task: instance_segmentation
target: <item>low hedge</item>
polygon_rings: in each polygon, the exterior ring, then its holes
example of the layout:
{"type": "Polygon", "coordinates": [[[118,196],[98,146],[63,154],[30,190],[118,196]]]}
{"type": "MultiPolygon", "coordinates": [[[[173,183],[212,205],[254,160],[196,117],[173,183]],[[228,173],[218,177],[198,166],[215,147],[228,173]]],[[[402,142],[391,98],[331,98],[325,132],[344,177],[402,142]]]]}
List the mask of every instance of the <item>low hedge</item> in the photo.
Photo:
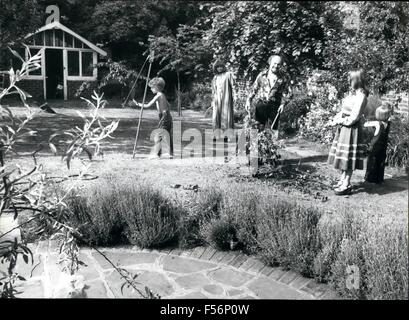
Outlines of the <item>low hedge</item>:
{"type": "Polygon", "coordinates": [[[104,183],[100,183],[82,193],[80,197],[70,197],[69,206],[73,212],[73,221],[80,226],[87,242],[99,245],[136,244],[141,247],[162,247],[178,242],[180,247],[191,247],[208,243],[220,250],[230,250],[231,240],[245,251],[260,256],[269,264],[295,270],[308,277],[314,277],[318,282],[330,283],[344,298],[375,299],[408,299],[408,226],[397,219],[372,217],[367,219],[346,208],[344,212],[324,212],[316,207],[286,200],[277,200],[276,195],[267,188],[260,190],[249,190],[239,185],[232,185],[226,190],[203,190],[195,195],[189,210],[183,208],[149,186],[122,181],[117,183],[111,178],[104,183]]]}

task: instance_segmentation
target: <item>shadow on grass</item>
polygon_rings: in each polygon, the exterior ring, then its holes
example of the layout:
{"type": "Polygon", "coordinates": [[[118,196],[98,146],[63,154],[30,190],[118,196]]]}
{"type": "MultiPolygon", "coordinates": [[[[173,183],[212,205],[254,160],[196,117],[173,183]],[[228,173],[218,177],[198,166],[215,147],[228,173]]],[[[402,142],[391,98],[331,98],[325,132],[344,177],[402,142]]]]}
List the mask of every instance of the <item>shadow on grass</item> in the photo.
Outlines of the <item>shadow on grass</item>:
{"type": "Polygon", "coordinates": [[[363,193],[370,194],[385,195],[404,191],[408,189],[408,176],[402,176],[400,177],[385,179],[384,183],[378,184],[366,182],[363,182],[356,186],[355,185],[354,192],[356,194],[363,193]]]}

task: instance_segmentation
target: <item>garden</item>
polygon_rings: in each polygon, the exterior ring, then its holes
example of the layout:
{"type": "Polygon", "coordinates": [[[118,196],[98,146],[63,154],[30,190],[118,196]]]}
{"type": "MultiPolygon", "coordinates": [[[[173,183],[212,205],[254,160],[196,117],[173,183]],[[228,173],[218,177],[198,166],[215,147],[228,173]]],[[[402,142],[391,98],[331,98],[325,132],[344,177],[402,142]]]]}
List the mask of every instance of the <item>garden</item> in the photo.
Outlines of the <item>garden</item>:
{"type": "MultiPolygon", "coordinates": [[[[26,275],[18,272],[22,265],[34,266],[33,244],[51,241],[57,243],[58,271],[73,277],[86,267],[81,251],[92,249],[117,272],[119,285],[145,298],[159,298],[164,289],[149,280],[143,289],[138,281],[146,275],[118,265],[104,253],[104,248],[135,248],[141,252],[189,252],[200,247],[212,248],[212,252],[235,253],[259,259],[265,267],[295,273],[308,281],[328,287],[341,299],[408,299],[408,161],[409,129],[407,113],[399,108],[400,98],[391,104],[394,109],[388,143],[385,181],[381,186],[363,182],[365,171],[353,175],[353,195],[337,198],[331,189],[339,173],[325,162],[335,133],[329,122],[339,110],[342,98],[347,90],[346,71],[359,67],[367,70],[371,91],[365,117],[371,121],[383,96],[392,90],[398,94],[408,92],[409,5],[401,2],[358,2],[360,28],[346,27],[342,4],[329,2],[219,2],[155,1],[151,3],[117,1],[114,9],[108,0],[59,2],[65,23],[110,49],[111,57],[99,63],[98,89],[90,96],[85,95],[86,82],[77,92],[78,100],[47,102],[54,114],[38,108],[39,103],[18,86],[27,74],[41,67],[41,51],[30,57],[21,57],[9,43],[24,42],[24,36],[42,24],[44,19],[32,13],[45,6],[42,1],[30,0],[23,5],[2,3],[12,22],[1,23],[0,47],[22,62],[19,70],[6,68],[6,59],[0,59],[0,68],[9,79],[9,85],[0,89],[0,193],[0,222],[13,217],[13,230],[0,232],[0,291],[4,298],[19,297],[21,284],[27,281],[26,275]],[[282,114],[278,140],[264,133],[259,154],[268,161],[254,174],[246,161],[209,156],[206,150],[199,155],[149,161],[147,157],[152,145],[151,132],[157,125],[157,114],[152,110],[144,110],[141,127],[137,128],[139,112],[129,104],[122,105],[128,96],[141,101],[147,76],[141,66],[153,50],[152,73],[164,77],[174,120],[180,121],[183,128],[203,132],[211,127],[212,65],[215,57],[224,59],[235,78],[234,122],[237,128],[246,128],[249,118],[245,109],[246,98],[256,76],[272,52],[286,57],[286,71],[291,77],[292,96],[282,114]],[[136,159],[132,157],[135,133],[140,129],[136,159]],[[143,70],[139,83],[135,83],[139,70],[143,70]],[[18,230],[17,238],[8,237],[18,230]],[[22,12],[21,18],[12,12],[22,12]]],[[[186,148],[191,141],[184,139],[178,148],[186,148]]]]}

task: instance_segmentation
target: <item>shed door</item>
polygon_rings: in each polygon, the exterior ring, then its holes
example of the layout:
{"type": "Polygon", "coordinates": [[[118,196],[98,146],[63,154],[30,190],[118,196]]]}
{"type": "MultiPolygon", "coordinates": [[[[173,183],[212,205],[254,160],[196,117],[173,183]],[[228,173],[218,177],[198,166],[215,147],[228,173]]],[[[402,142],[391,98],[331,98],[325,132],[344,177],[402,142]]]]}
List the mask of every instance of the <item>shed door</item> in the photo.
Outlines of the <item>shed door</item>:
{"type": "Polygon", "coordinates": [[[51,49],[47,48],[45,51],[45,60],[46,94],[46,99],[64,99],[64,84],[63,61],[63,51],[60,49],[51,49]]]}

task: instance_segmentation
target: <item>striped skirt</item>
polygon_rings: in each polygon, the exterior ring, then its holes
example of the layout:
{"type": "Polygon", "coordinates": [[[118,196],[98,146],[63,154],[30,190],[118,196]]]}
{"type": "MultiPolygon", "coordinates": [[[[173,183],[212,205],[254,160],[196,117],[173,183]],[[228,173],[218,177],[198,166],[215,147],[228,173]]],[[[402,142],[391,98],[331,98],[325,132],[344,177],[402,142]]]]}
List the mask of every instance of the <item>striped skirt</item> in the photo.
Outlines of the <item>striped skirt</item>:
{"type": "Polygon", "coordinates": [[[360,170],[364,169],[364,163],[366,155],[366,145],[363,140],[362,124],[359,122],[354,125],[349,127],[345,126],[341,126],[337,128],[336,134],[329,153],[328,164],[332,164],[336,169],[345,170],[360,170]]]}

